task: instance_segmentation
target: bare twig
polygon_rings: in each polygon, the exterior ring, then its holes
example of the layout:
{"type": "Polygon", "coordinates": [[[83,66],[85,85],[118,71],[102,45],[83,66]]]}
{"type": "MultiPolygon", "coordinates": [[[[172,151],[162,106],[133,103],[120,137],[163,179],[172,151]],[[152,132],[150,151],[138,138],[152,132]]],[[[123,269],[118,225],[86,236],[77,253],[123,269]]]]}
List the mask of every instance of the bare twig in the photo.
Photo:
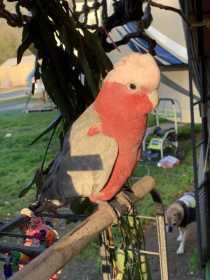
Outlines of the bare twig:
{"type": "Polygon", "coordinates": [[[144,39],[148,44],[149,48],[148,46],[149,52],[153,53],[156,45],[156,41],[147,36],[147,35],[144,31],[140,30],[139,30],[135,32],[126,34],[123,38],[119,40],[112,43],[107,42],[107,34],[104,33],[103,29],[100,29],[101,32],[100,33],[102,41],[103,46],[107,53],[111,51],[117,47],[128,43],[131,39],[138,38],[144,39]]]}

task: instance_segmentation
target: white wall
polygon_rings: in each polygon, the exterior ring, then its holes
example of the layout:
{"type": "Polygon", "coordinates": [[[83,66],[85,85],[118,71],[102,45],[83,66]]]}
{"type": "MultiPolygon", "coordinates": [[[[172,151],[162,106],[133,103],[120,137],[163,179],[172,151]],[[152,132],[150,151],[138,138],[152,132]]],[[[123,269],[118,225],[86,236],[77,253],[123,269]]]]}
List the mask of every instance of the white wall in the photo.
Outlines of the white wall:
{"type": "MultiPolygon", "coordinates": [[[[190,114],[190,101],[189,97],[184,95],[180,93],[182,89],[184,93],[188,94],[189,88],[189,82],[188,71],[175,71],[171,72],[164,72],[162,73],[164,76],[180,86],[180,90],[177,90],[163,83],[166,79],[162,77],[162,81],[160,85],[160,96],[163,97],[174,98],[172,99],[176,100],[177,108],[179,115],[179,121],[183,123],[188,123],[191,121],[190,114]]],[[[200,119],[198,106],[196,106],[195,109],[195,119],[196,123],[200,123],[200,119]]],[[[199,97],[196,89],[194,86],[194,95],[198,97],[199,97]]]]}

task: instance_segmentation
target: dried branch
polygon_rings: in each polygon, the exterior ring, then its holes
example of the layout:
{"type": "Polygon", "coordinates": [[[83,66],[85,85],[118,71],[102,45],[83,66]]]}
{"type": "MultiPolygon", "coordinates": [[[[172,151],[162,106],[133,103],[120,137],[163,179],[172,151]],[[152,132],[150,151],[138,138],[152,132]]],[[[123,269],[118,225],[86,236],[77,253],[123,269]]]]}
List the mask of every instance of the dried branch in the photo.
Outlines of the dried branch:
{"type": "Polygon", "coordinates": [[[148,46],[149,52],[155,55],[155,53],[154,49],[156,45],[156,41],[147,36],[143,30],[138,30],[137,32],[133,32],[126,35],[121,39],[112,43],[107,42],[107,37],[108,37],[106,33],[102,28],[100,31],[100,33],[101,37],[103,46],[106,52],[109,52],[116,48],[117,47],[126,44],[132,39],[136,38],[140,38],[144,40],[148,43],[148,46]]]}

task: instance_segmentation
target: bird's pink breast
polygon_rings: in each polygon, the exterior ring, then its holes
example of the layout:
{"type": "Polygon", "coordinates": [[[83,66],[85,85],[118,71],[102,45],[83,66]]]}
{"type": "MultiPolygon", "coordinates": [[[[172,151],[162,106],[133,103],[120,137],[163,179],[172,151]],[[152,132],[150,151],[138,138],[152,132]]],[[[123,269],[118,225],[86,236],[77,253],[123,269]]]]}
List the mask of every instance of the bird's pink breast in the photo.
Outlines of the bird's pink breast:
{"type": "Polygon", "coordinates": [[[140,148],[144,135],[146,127],[147,116],[146,112],[150,111],[153,106],[145,94],[138,95],[129,92],[125,86],[115,83],[105,82],[95,102],[93,107],[99,115],[101,122],[101,130],[104,134],[114,138],[118,144],[118,155],[111,175],[108,181],[100,193],[99,198],[101,200],[109,200],[117,193],[127,180],[131,174],[135,166],[140,154],[140,148]]]}

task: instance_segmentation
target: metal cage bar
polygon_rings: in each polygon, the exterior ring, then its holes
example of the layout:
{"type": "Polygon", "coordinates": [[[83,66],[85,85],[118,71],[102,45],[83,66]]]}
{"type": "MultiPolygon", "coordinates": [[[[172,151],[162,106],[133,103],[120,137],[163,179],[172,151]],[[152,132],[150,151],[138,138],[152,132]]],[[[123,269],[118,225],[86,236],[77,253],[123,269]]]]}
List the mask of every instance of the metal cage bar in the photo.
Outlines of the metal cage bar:
{"type": "Polygon", "coordinates": [[[148,255],[158,256],[159,257],[161,280],[167,280],[169,279],[168,268],[167,248],[166,236],[165,225],[165,219],[163,206],[160,204],[156,203],[156,216],[154,217],[138,215],[139,218],[142,219],[151,220],[155,220],[156,222],[157,233],[158,241],[158,252],[148,251],[144,250],[141,250],[141,253],[148,255]]]}

